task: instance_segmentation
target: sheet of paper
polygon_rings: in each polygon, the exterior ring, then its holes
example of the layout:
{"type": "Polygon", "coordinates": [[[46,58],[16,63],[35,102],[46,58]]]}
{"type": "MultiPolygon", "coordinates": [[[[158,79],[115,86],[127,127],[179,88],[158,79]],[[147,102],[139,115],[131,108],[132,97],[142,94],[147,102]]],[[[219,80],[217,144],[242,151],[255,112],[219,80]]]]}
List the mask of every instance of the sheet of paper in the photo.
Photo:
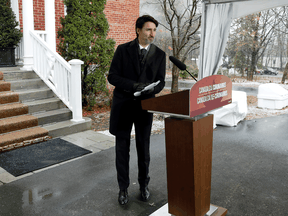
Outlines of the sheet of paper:
{"type": "Polygon", "coordinates": [[[153,87],[157,86],[160,82],[160,80],[159,80],[156,82],[152,83],[144,88],[142,91],[135,92],[134,95],[135,97],[136,95],[136,97],[141,95],[141,92],[152,89],[153,87]]]}

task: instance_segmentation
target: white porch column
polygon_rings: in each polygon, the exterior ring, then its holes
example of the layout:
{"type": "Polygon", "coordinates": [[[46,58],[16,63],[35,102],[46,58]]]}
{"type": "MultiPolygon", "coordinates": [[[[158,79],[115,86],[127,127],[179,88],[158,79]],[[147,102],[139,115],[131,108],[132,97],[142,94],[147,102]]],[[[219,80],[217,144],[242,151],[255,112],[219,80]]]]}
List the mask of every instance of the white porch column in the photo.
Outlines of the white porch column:
{"type": "Polygon", "coordinates": [[[81,78],[81,64],[84,64],[84,62],[78,59],[73,59],[68,62],[71,66],[71,77],[70,96],[70,101],[72,108],[72,113],[73,117],[71,121],[78,122],[86,121],[82,118],[82,97],[81,78]]]}
{"type": "Polygon", "coordinates": [[[45,0],[45,31],[47,32],[46,41],[50,48],[54,51],[56,51],[56,43],[55,18],[55,0],[45,0]]]}
{"type": "Polygon", "coordinates": [[[34,31],[34,24],[33,5],[33,0],[22,0],[22,4],[23,22],[23,43],[24,41],[23,62],[24,66],[20,69],[25,70],[31,70],[33,65],[33,46],[32,41],[30,35],[30,30],[33,31],[34,31]]]}
{"type": "Polygon", "coordinates": [[[18,0],[11,0],[11,5],[12,9],[16,16],[16,21],[19,22],[19,9],[18,0]]]}

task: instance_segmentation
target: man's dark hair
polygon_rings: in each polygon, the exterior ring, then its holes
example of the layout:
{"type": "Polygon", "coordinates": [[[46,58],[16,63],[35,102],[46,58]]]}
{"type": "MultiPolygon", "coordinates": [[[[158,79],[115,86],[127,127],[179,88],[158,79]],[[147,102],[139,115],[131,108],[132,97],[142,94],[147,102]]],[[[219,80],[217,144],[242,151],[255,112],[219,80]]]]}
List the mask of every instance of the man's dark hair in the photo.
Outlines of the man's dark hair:
{"type": "Polygon", "coordinates": [[[151,16],[149,15],[144,15],[140,17],[136,20],[136,22],[135,29],[137,37],[138,38],[137,28],[142,29],[145,23],[148,22],[153,22],[156,26],[157,28],[159,23],[158,22],[158,21],[151,16]]]}

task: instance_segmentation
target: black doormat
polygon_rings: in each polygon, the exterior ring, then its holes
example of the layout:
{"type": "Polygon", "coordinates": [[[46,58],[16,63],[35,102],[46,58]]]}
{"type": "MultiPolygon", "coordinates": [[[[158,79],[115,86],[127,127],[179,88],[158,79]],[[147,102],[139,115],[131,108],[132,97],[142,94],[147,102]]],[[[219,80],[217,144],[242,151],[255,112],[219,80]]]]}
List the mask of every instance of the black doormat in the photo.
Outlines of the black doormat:
{"type": "Polygon", "coordinates": [[[92,152],[87,150],[62,139],[58,138],[48,141],[37,144],[31,145],[21,148],[6,152],[0,153],[0,167],[1,167],[11,174],[16,177],[30,172],[50,166],[65,161],[87,154],[92,152]]]}

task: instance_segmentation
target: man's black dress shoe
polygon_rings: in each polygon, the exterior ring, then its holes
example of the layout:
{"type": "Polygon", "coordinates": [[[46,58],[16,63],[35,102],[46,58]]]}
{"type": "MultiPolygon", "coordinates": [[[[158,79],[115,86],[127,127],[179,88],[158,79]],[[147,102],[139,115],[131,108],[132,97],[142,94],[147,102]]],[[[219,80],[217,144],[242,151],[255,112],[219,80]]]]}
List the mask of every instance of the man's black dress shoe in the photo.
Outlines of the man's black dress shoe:
{"type": "Polygon", "coordinates": [[[140,187],[141,197],[143,201],[148,201],[148,200],[150,197],[150,193],[148,187],[143,187],[145,188],[141,188],[140,187]]]}
{"type": "Polygon", "coordinates": [[[124,205],[128,203],[129,199],[127,190],[120,190],[118,198],[118,201],[120,205],[124,205]]]}

